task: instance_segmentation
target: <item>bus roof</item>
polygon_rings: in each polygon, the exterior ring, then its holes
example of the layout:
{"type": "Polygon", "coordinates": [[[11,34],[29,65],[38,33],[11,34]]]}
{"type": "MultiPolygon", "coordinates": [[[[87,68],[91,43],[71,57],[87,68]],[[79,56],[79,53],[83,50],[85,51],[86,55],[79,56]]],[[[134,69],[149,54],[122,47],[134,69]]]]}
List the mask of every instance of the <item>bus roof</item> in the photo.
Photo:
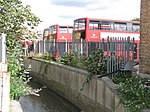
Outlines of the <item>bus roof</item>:
{"type": "Polygon", "coordinates": [[[67,27],[74,27],[71,25],[63,25],[55,24],[48,27],[54,26],[67,27]]]}
{"type": "Polygon", "coordinates": [[[140,22],[138,21],[132,21],[122,20],[118,20],[108,19],[94,18],[82,17],[84,18],[79,18],[74,20],[74,21],[77,20],[86,19],[93,20],[97,21],[95,20],[101,21],[105,21],[116,22],[129,23],[133,23],[140,24],[140,22]]]}

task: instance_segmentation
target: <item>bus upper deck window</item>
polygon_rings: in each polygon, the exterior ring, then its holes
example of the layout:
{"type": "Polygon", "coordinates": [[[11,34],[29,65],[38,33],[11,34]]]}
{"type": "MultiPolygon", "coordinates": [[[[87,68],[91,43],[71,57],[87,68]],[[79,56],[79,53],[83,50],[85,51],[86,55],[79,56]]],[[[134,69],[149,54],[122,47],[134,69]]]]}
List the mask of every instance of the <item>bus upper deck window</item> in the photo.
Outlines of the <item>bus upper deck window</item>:
{"type": "Polygon", "coordinates": [[[85,29],[85,19],[82,19],[78,21],[79,25],[79,30],[81,30],[85,29]]]}
{"type": "Polygon", "coordinates": [[[67,33],[67,27],[61,27],[60,25],[59,29],[59,33],[67,33]]]}
{"type": "Polygon", "coordinates": [[[100,28],[99,29],[100,23],[100,21],[98,21],[90,20],[89,23],[89,30],[99,30],[100,28]]]}
{"type": "Polygon", "coordinates": [[[115,30],[118,31],[127,31],[127,27],[126,23],[116,22],[115,21],[114,27],[115,25],[115,30]]]}
{"type": "Polygon", "coordinates": [[[101,21],[100,29],[103,30],[111,30],[111,26],[109,21],[101,21]]]}
{"type": "Polygon", "coordinates": [[[127,23],[127,31],[131,32],[132,30],[132,23],[127,23]]]}
{"type": "Polygon", "coordinates": [[[70,27],[68,29],[68,33],[72,33],[73,29],[74,28],[70,27]]]}
{"type": "Polygon", "coordinates": [[[85,25],[86,27],[85,23],[85,19],[78,19],[80,20],[75,20],[74,23],[74,30],[81,30],[85,29],[85,25]]]}
{"type": "Polygon", "coordinates": [[[140,30],[140,25],[138,24],[133,23],[133,32],[139,32],[140,30]]]}
{"type": "Polygon", "coordinates": [[[74,22],[74,30],[78,30],[78,21],[76,19],[74,22]]]}

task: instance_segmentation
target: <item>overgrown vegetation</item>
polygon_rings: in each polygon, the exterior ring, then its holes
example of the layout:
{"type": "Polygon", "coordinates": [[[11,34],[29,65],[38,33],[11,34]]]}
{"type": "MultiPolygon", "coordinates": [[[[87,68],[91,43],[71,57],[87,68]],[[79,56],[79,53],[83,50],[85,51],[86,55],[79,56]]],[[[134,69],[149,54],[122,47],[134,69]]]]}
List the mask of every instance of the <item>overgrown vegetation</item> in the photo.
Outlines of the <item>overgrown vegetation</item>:
{"type": "Polygon", "coordinates": [[[105,56],[102,54],[104,54],[103,50],[99,49],[97,50],[90,55],[87,59],[87,71],[91,74],[98,75],[102,75],[106,73],[107,71],[107,60],[105,56]]]}
{"type": "Polygon", "coordinates": [[[10,83],[11,83],[10,86],[10,95],[11,99],[19,100],[20,96],[26,95],[26,94],[30,93],[31,89],[25,84],[28,82],[28,78],[27,80],[26,77],[23,72],[24,72],[24,70],[21,66],[22,63],[23,65],[23,55],[22,48],[17,38],[14,38],[7,36],[7,43],[6,41],[7,45],[7,59],[8,67],[8,71],[11,72],[10,83]]]}
{"type": "Polygon", "coordinates": [[[82,69],[86,69],[86,63],[87,65],[86,61],[87,63],[87,58],[84,56],[79,56],[75,54],[75,53],[71,51],[69,54],[67,53],[64,54],[64,56],[58,59],[58,62],[62,64],[67,65],[78,68],[82,69]]]}
{"type": "MultiPolygon", "coordinates": [[[[38,24],[40,21],[40,19],[34,15],[31,11],[30,6],[23,6],[21,0],[0,0],[0,5],[1,3],[0,10],[0,34],[5,33],[7,38],[6,37],[7,53],[7,57],[8,71],[9,71],[11,75],[11,79],[10,90],[11,99],[19,99],[20,97],[21,96],[26,94],[30,91],[28,87],[26,85],[26,81],[28,80],[24,80],[25,76],[23,74],[24,69],[21,66],[23,58],[21,55],[22,55],[22,48],[20,44],[19,39],[24,37],[23,36],[24,32],[28,31],[27,28],[28,27],[33,28],[38,25],[38,24]]],[[[31,36],[27,36],[31,38],[32,38],[32,34],[31,36]]]]}
{"type": "Polygon", "coordinates": [[[101,75],[106,73],[107,65],[106,67],[107,62],[106,58],[103,54],[103,51],[100,49],[97,50],[90,55],[89,57],[83,56],[79,56],[73,52],[72,52],[68,54],[69,53],[65,53],[65,55],[59,59],[58,58],[59,62],[60,63],[66,65],[67,65],[78,68],[87,70],[91,75],[101,75]]]}
{"type": "Polygon", "coordinates": [[[145,78],[141,78],[137,76],[131,76],[133,77],[123,78],[125,80],[124,82],[120,81],[118,88],[118,93],[120,96],[120,102],[125,105],[125,107],[129,108],[130,112],[141,112],[142,110],[143,109],[150,108],[150,79],[145,78]]]}
{"type": "Polygon", "coordinates": [[[128,79],[132,77],[132,73],[128,73],[119,71],[119,72],[114,75],[112,76],[114,77],[109,77],[115,84],[119,84],[126,81],[126,79],[128,79]]]}

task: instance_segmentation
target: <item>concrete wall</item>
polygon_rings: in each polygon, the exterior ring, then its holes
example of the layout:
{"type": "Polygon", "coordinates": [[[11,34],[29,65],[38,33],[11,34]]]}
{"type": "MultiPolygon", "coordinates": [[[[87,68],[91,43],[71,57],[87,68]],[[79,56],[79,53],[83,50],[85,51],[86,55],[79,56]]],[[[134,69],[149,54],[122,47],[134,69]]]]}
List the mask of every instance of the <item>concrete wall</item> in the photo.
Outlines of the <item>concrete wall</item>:
{"type": "Polygon", "coordinates": [[[116,87],[111,80],[107,77],[103,77],[102,79],[98,79],[95,77],[93,77],[89,84],[87,84],[84,88],[82,92],[80,91],[88,73],[86,71],[63,65],[62,65],[55,63],[47,63],[37,60],[35,60],[25,59],[24,63],[26,68],[31,64],[31,76],[32,76],[38,79],[38,80],[46,85],[52,90],[64,97],[80,108],[86,112],[127,112],[127,108],[126,110],[119,102],[119,97],[116,95],[115,90],[116,92],[116,87]]]}
{"type": "Polygon", "coordinates": [[[141,40],[140,47],[140,73],[146,74],[150,74],[150,68],[149,70],[150,66],[150,10],[149,12],[150,6],[150,0],[141,0],[141,23],[140,21],[141,25],[141,32],[140,30],[141,35],[140,42],[141,40]]]}

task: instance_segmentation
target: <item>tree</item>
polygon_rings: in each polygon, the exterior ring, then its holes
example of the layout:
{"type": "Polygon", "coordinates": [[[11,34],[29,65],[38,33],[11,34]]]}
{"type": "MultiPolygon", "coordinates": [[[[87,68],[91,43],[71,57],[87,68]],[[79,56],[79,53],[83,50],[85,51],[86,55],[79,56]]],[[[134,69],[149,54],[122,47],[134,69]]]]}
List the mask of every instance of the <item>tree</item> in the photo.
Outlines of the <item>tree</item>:
{"type": "Polygon", "coordinates": [[[133,18],[132,21],[140,21],[140,18],[133,18]]]}
{"type": "Polygon", "coordinates": [[[22,30],[27,28],[27,26],[31,26],[32,27],[37,26],[40,21],[41,20],[32,13],[29,5],[23,6],[21,1],[19,0],[0,0],[0,5],[1,3],[0,8],[0,33],[4,32],[8,34],[13,34],[11,33],[16,34],[21,33],[22,30]]]}
{"type": "Polygon", "coordinates": [[[22,47],[19,41],[19,36],[22,36],[23,32],[24,31],[29,27],[33,28],[34,27],[38,25],[41,22],[39,18],[34,15],[31,11],[30,6],[23,6],[21,0],[0,0],[0,34],[3,33],[7,34],[6,40],[7,52],[7,58],[8,70],[11,74],[11,79],[10,94],[12,99],[19,99],[19,97],[27,93],[28,91],[28,87],[27,89],[26,84],[23,79],[24,79],[23,74],[24,69],[21,67],[22,61],[22,47]]]}

